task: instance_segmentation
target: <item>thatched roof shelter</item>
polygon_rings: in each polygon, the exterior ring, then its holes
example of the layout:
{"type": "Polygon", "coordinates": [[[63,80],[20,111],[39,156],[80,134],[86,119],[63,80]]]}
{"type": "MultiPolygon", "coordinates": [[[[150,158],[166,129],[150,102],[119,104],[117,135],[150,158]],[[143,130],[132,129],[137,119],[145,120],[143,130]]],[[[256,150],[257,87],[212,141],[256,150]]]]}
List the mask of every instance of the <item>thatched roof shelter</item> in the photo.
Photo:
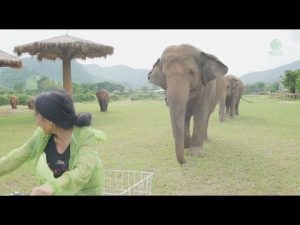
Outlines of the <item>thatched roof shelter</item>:
{"type": "Polygon", "coordinates": [[[55,60],[58,58],[62,59],[63,65],[63,86],[72,97],[72,90],[71,67],[71,59],[77,58],[86,59],[86,57],[90,58],[101,57],[105,57],[113,54],[113,47],[104,45],[89,41],[78,38],[68,35],[65,35],[56,37],[19,46],[15,46],[14,50],[19,56],[23,53],[28,53],[31,55],[37,55],[37,59],[41,62],[43,58],[51,60],[55,60]]]}
{"type": "Polygon", "coordinates": [[[22,67],[22,61],[17,57],[9,54],[5,52],[0,50],[0,67],[4,67],[9,66],[9,67],[18,68],[22,67]]]}

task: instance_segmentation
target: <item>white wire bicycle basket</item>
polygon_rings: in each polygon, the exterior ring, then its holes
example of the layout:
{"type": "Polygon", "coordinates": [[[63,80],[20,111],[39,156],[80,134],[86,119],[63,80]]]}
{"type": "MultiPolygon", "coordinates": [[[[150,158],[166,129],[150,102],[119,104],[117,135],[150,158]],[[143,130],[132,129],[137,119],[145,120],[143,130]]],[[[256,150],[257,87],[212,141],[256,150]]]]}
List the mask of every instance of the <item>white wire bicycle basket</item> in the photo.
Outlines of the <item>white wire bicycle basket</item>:
{"type": "Polygon", "coordinates": [[[105,181],[104,186],[103,195],[151,195],[152,182],[153,174],[152,172],[144,172],[124,170],[104,170],[105,181]]]}

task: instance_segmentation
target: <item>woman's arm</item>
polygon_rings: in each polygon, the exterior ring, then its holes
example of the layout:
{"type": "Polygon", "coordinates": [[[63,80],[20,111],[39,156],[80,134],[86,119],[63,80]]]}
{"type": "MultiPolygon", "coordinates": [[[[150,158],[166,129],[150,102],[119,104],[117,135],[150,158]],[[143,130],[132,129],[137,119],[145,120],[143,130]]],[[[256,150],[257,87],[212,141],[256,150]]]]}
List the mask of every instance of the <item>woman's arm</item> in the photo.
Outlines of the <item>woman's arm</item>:
{"type": "Polygon", "coordinates": [[[37,128],[36,130],[32,137],[22,146],[18,148],[11,151],[0,159],[0,176],[5,174],[16,169],[32,156],[34,146],[41,131],[37,128]]]}

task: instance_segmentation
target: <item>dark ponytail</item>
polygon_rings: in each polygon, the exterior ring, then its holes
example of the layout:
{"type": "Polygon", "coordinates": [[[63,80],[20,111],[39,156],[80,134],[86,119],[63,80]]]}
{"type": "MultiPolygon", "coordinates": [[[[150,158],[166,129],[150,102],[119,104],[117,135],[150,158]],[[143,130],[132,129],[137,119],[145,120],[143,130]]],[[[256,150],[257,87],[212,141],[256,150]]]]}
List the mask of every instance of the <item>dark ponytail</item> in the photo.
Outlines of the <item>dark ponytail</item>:
{"type": "Polygon", "coordinates": [[[91,125],[91,121],[92,117],[90,113],[80,113],[76,115],[72,98],[69,96],[65,90],[58,90],[56,91],[44,92],[37,97],[35,101],[35,110],[47,119],[51,121],[61,128],[68,129],[76,125],[80,127],[87,126],[91,125]]]}
{"type": "Polygon", "coordinates": [[[91,125],[92,115],[89,113],[79,113],[77,116],[77,121],[76,119],[75,125],[79,126],[77,127],[89,126],[91,125]]]}

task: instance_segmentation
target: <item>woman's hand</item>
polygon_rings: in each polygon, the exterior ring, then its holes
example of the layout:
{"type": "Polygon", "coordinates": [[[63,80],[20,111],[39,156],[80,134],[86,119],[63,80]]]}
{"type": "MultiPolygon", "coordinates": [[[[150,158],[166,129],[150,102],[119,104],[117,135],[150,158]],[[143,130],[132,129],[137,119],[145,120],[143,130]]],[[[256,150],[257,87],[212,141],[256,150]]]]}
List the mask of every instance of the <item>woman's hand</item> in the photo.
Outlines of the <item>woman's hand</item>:
{"type": "Polygon", "coordinates": [[[30,195],[53,195],[53,190],[51,188],[44,186],[40,186],[38,187],[34,187],[31,192],[30,195]]]}

